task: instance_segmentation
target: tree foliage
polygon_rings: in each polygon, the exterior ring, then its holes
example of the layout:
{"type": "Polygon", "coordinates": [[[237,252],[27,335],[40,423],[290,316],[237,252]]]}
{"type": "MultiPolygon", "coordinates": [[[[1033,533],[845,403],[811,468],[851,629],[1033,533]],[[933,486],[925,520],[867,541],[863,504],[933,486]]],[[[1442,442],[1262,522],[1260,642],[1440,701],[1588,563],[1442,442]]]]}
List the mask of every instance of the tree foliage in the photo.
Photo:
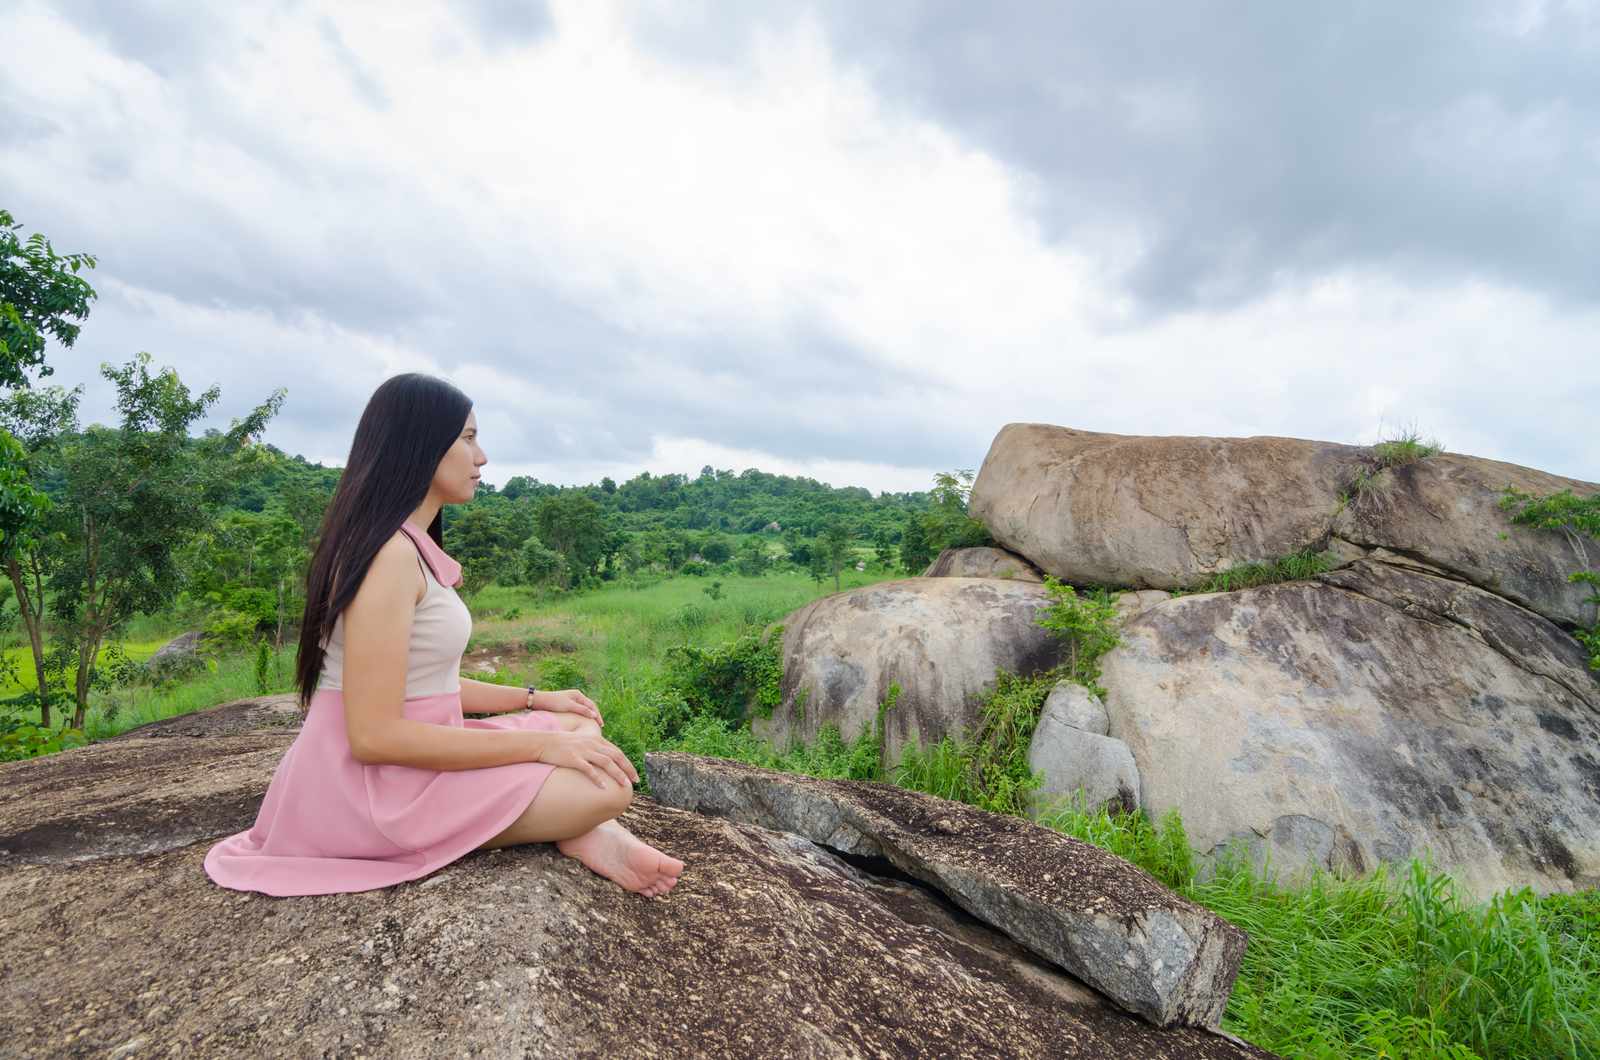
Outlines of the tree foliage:
{"type": "Polygon", "coordinates": [[[0,210],[0,386],[28,387],[27,370],[34,369],[41,375],[52,374],[44,359],[46,335],[69,348],[76,339],[96,292],[78,272],[95,266],[95,258],[86,254],[57,255],[47,239],[36,233],[24,240],[19,236],[20,226],[8,211],[0,210]]]}

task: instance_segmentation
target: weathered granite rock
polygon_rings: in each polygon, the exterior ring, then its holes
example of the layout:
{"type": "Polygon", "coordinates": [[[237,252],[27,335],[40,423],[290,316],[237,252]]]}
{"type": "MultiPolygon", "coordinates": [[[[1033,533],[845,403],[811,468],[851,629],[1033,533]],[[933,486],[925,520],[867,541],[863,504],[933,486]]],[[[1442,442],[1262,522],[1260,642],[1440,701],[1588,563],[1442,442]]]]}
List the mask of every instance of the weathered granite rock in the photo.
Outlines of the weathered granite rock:
{"type": "Polygon", "coordinates": [[[1048,695],[1041,711],[1041,718],[1051,718],[1055,723],[1089,733],[1104,736],[1109,734],[1109,716],[1101,699],[1084,686],[1067,680],[1058,682],[1048,695]]]}
{"type": "Polygon", "coordinates": [[[204,631],[195,630],[181,634],[162,645],[153,652],[148,661],[154,667],[172,660],[193,656],[197,653],[204,631]]]}
{"type": "Polygon", "coordinates": [[[799,777],[728,761],[676,753],[647,754],[645,766],[652,792],[662,803],[793,833],[850,855],[883,860],[916,879],[937,887],[962,907],[1159,1026],[1217,1027],[1248,942],[1246,933],[1160,884],[1141,869],[1089,844],[1029,822],[891,786],[799,777]]]}
{"type": "Polygon", "coordinates": [[[666,809],[640,798],[625,821],[647,840],[685,856],[690,867],[671,895],[650,901],[627,894],[543,845],[474,854],[422,881],[362,894],[276,899],[211,886],[200,865],[210,840],[246,824],[289,737],[268,733],[193,740],[133,740],[0,765],[0,938],[2,1055],[45,1057],[383,1057],[392,1060],[553,1057],[997,1057],[1266,1058],[1270,1054],[1192,1029],[1160,1031],[1138,1021],[1011,941],[914,886],[862,872],[798,837],[666,809]]]}
{"type": "Polygon", "coordinates": [[[950,735],[959,737],[976,723],[978,693],[994,687],[996,669],[1029,673],[1048,669],[1062,662],[1056,637],[1032,621],[1049,596],[1038,585],[994,579],[915,578],[881,583],[817,599],[784,619],[782,703],[769,719],[756,719],[756,729],[781,744],[794,737],[810,744],[823,724],[833,722],[848,740],[873,726],[891,685],[898,683],[903,694],[884,720],[884,756],[893,762],[914,733],[925,743],[950,735]]]}
{"type": "Polygon", "coordinates": [[[1064,680],[1053,689],[1046,701],[1029,747],[1028,761],[1031,768],[1045,778],[1035,798],[1034,812],[1044,812],[1064,802],[1094,811],[1110,806],[1130,813],[1139,807],[1141,786],[1137,766],[1126,743],[1109,736],[1109,717],[1101,700],[1082,686],[1064,680]]]}
{"type": "Polygon", "coordinates": [[[1238,842],[1290,873],[1307,864],[1359,872],[1424,854],[1480,894],[1525,884],[1543,892],[1600,886],[1600,698],[1580,646],[1551,622],[1474,586],[1365,559],[1316,581],[1173,599],[1140,614],[1123,629],[1124,643],[1101,661],[1112,735],[1126,741],[1139,767],[1144,807],[1154,815],[1180,808],[1192,842],[1204,852],[1238,842]]]}
{"type": "Polygon", "coordinates": [[[1125,616],[1130,617],[1172,597],[1172,593],[1162,590],[1148,589],[1144,590],[1126,590],[1118,593],[1115,604],[1119,612],[1125,616]]]}
{"type": "Polygon", "coordinates": [[[969,508],[1001,545],[1030,559],[1042,570],[1074,585],[1101,584],[1116,588],[1177,589],[1235,564],[1273,559],[1318,545],[1328,537],[1344,470],[1361,451],[1356,447],[1286,438],[1139,437],[1095,433],[1045,425],[1013,423],[1002,428],[992,444],[971,492],[969,508]]]}
{"type": "Polygon", "coordinates": [[[1345,508],[1334,522],[1334,531],[1342,538],[1367,548],[1381,548],[1419,559],[1569,627],[1597,621],[1592,587],[1568,581],[1571,574],[1600,564],[1600,549],[1569,539],[1554,531],[1530,531],[1516,527],[1499,507],[1505,485],[1540,496],[1570,488],[1583,497],[1600,493],[1600,484],[1560,477],[1512,464],[1451,453],[1384,471],[1365,495],[1345,508]]]}
{"type": "Polygon", "coordinates": [[[1033,796],[1032,810],[1037,816],[1059,807],[1074,806],[1094,812],[1107,808],[1130,813],[1140,807],[1141,786],[1137,765],[1127,745],[1119,739],[1087,732],[1060,724],[1056,719],[1047,715],[1042,717],[1029,748],[1028,761],[1030,768],[1044,775],[1044,780],[1033,796]]]}
{"type": "Polygon", "coordinates": [[[924,572],[923,577],[956,577],[997,578],[1042,584],[1042,576],[1027,560],[1007,550],[987,547],[945,549],[924,572]]]}
{"type": "Polygon", "coordinates": [[[191,713],[160,720],[130,730],[109,739],[120,740],[179,737],[202,737],[259,730],[298,731],[303,718],[297,694],[289,693],[255,697],[234,701],[191,713]]]}
{"type": "MultiPolygon", "coordinates": [[[[1177,589],[1241,563],[1268,561],[1310,548],[1325,549],[1336,540],[1412,555],[1568,626],[1596,621],[1596,605],[1585,602],[1591,591],[1567,579],[1587,566],[1579,546],[1553,531],[1530,532],[1517,528],[1498,507],[1503,486],[1541,495],[1569,488],[1586,497],[1600,492],[1600,485],[1503,463],[1447,453],[1382,472],[1347,505],[1340,502],[1357,470],[1375,468],[1372,449],[1288,438],[1143,437],[1100,434],[1038,424],[1009,424],[997,434],[971,492],[970,510],[999,542],[1065,582],[1127,588],[1177,589]]],[[[1336,544],[1340,561],[1355,558],[1336,544]]]]}

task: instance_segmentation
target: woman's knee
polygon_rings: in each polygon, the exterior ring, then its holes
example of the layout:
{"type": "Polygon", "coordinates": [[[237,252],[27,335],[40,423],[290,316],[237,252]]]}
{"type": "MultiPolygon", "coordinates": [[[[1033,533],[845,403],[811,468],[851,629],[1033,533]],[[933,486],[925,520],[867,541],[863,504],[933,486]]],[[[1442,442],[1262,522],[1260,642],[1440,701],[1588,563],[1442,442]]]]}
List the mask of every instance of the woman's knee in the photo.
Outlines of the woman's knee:
{"type": "Polygon", "coordinates": [[[573,713],[562,713],[557,715],[558,720],[565,731],[596,735],[601,734],[601,727],[593,719],[586,716],[573,713]]]}

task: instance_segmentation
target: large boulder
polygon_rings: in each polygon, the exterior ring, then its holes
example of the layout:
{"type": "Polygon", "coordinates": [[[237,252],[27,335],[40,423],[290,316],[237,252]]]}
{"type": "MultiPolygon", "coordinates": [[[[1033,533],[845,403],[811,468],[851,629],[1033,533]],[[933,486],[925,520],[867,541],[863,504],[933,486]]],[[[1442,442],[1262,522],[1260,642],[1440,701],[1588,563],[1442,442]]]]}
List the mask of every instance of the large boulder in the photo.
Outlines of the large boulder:
{"type": "Polygon", "coordinates": [[[1315,546],[1329,535],[1344,470],[1360,452],[1356,447],[1285,438],[1138,437],[1096,433],[1038,424],[1009,424],[996,435],[972,489],[969,508],[1001,545],[1026,557],[1044,571],[1074,585],[1101,584],[1116,588],[1174,589],[1236,564],[1271,559],[1315,546]]]}
{"type": "Polygon", "coordinates": [[[1040,569],[1074,585],[1101,584],[1118,588],[1175,589],[1243,563],[1270,561],[1291,553],[1328,547],[1336,536],[1361,546],[1414,555],[1453,575],[1507,597],[1567,627],[1596,620],[1588,588],[1569,582],[1570,574],[1586,568],[1581,552],[1553,531],[1529,532],[1515,527],[1497,505],[1507,485],[1538,496],[1570,488],[1584,497],[1600,492],[1600,485],[1479,458],[1444,454],[1380,472],[1372,449],[1299,439],[1120,436],[1037,424],[1009,424],[997,434],[972,490],[970,509],[1001,545],[1026,557],[1040,569]],[[1372,476],[1362,489],[1354,488],[1358,472],[1372,476]]]}
{"type": "Polygon", "coordinates": [[[298,732],[304,717],[297,693],[288,693],[251,697],[141,725],[110,739],[117,740],[170,738],[192,738],[251,731],[275,730],[287,732],[298,732]]]}
{"type": "Polygon", "coordinates": [[[1027,673],[1050,669],[1062,661],[1056,636],[1034,624],[1035,615],[1050,599],[1040,585],[995,579],[916,578],[881,583],[818,599],[784,619],[781,646],[784,668],[782,703],[769,719],[757,719],[756,728],[780,744],[795,737],[809,744],[824,724],[834,723],[848,740],[873,727],[892,685],[899,684],[901,697],[884,719],[884,761],[894,761],[914,734],[925,744],[950,734],[959,737],[977,724],[977,696],[995,686],[997,669],[1027,673]]]}
{"type": "Polygon", "coordinates": [[[1025,559],[1004,549],[984,547],[944,549],[923,573],[923,577],[960,577],[997,578],[1039,583],[1043,581],[1038,571],[1025,559]]]}
{"type": "Polygon", "coordinates": [[[6,987],[0,994],[6,1055],[66,1057],[331,1057],[440,1058],[625,1057],[1092,1056],[1219,1060],[1269,1057],[1265,1052],[1193,1029],[1159,1030],[1134,1018],[1000,933],[956,913],[919,887],[862,871],[799,836],[663,808],[642,797],[624,820],[644,838],[689,860],[677,889],[654,901],[629,895],[543,844],[474,854],[423,880],[362,894],[282,899],[222,890],[207,880],[200,862],[213,839],[247,825],[290,736],[266,733],[106,743],[0,767],[0,940],[6,987]]]}
{"type": "Polygon", "coordinates": [[[1197,848],[1214,854],[1234,844],[1290,873],[1306,865],[1360,872],[1426,854],[1480,894],[1524,884],[1546,892],[1600,886],[1600,696],[1579,645],[1550,621],[1473,585],[1365,559],[1316,581],[1166,600],[1136,616],[1123,631],[1124,643],[1102,660],[1111,735],[1126,741],[1139,767],[1144,807],[1155,816],[1177,807],[1197,848]]]}
{"type": "Polygon", "coordinates": [[[953,901],[1157,1025],[1217,1027],[1248,943],[1247,933],[1167,888],[1141,869],[1077,839],[1028,822],[885,784],[844,782],[789,775],[730,761],[676,753],[657,753],[644,758],[651,789],[665,804],[793,833],[851,855],[883,862],[945,893],[953,901]]]}

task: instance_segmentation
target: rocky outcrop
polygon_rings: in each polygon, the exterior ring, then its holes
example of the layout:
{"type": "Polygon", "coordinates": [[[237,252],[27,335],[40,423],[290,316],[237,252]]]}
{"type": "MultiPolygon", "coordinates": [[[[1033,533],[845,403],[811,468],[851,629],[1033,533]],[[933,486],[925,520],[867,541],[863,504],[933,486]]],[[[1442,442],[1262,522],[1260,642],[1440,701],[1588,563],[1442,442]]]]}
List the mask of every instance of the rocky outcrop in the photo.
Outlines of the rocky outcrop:
{"type": "Polygon", "coordinates": [[[1318,581],[1171,599],[1141,613],[1123,631],[1124,644],[1102,660],[1111,734],[1127,742],[1140,769],[1143,804],[1153,815],[1180,808],[1192,842],[1205,852],[1236,844],[1290,872],[1307,865],[1361,872],[1426,854],[1479,894],[1524,884],[1545,892],[1600,886],[1600,698],[1581,648],[1551,621],[1473,585],[1365,559],[1318,581]]]}
{"type": "Polygon", "coordinates": [[[1061,805],[1077,806],[1092,811],[1108,808],[1130,813],[1139,808],[1141,788],[1137,765],[1126,743],[1109,735],[1109,714],[1100,699],[1083,686],[1063,681],[1047,696],[1028,750],[1029,767],[1044,777],[1034,799],[1034,812],[1044,812],[1061,805]]]}
{"type": "Polygon", "coordinates": [[[1026,822],[884,784],[862,784],[793,776],[728,761],[675,753],[648,754],[644,762],[653,794],[666,804],[793,833],[853,856],[884,861],[915,879],[938,888],[962,907],[1159,1026],[1217,1027],[1249,939],[1243,931],[1158,883],[1141,869],[1077,839],[1026,822]]]}
{"type": "Polygon", "coordinates": [[[917,578],[886,582],[821,598],[785,618],[781,645],[784,667],[782,705],[755,727],[780,744],[795,737],[809,744],[824,723],[835,723],[847,740],[872,727],[893,683],[901,686],[900,700],[884,719],[884,758],[892,763],[914,733],[925,743],[947,735],[960,736],[976,722],[978,694],[994,687],[996,669],[1029,673],[1054,667],[1061,661],[1056,637],[1034,624],[1034,615],[1049,599],[1039,585],[995,579],[917,578]]]}
{"type": "Polygon", "coordinates": [[[290,736],[271,732],[192,739],[134,739],[0,765],[0,940],[6,986],[0,993],[0,1055],[63,1057],[314,1057],[371,1055],[395,1060],[599,1056],[810,1057],[966,1055],[992,1057],[1266,1058],[1269,1054],[1194,1029],[1158,1030],[1135,1019],[1038,957],[917,886],[865,872],[798,836],[663,808],[641,797],[625,819],[641,836],[688,859],[689,869],[671,895],[650,901],[629,895],[543,844],[475,854],[424,880],[363,894],[281,899],[221,890],[208,882],[200,863],[212,839],[247,825],[290,736]]]}
{"type": "Polygon", "coordinates": [[[1568,479],[1511,464],[1454,454],[1441,455],[1385,471],[1361,499],[1345,507],[1332,526],[1339,537],[1367,548],[1380,548],[1431,564],[1442,572],[1488,590],[1567,627],[1596,622],[1596,605],[1587,601],[1594,588],[1569,580],[1572,573],[1600,566],[1600,548],[1587,555],[1583,544],[1552,531],[1530,531],[1514,526],[1499,505],[1506,485],[1540,496],[1570,488],[1585,498],[1600,492],[1600,484],[1568,479]]]}
{"type": "Polygon", "coordinates": [[[1029,562],[1014,553],[1001,549],[984,547],[945,549],[924,572],[923,577],[952,577],[997,578],[1042,584],[1042,576],[1029,562]]]}
{"type": "Polygon", "coordinates": [[[255,697],[234,701],[198,711],[148,723],[111,738],[117,740],[186,737],[190,738],[260,730],[298,731],[304,717],[297,694],[289,693],[255,697]]]}
{"type": "Polygon", "coordinates": [[[1333,443],[1281,438],[1142,437],[1101,434],[1039,424],[1009,424],[998,433],[972,489],[970,510],[999,542],[1065,582],[1127,588],[1177,589],[1239,564],[1270,561],[1291,553],[1328,547],[1334,536],[1366,548],[1383,548],[1418,558],[1568,626],[1595,621],[1595,605],[1584,602],[1590,591],[1569,581],[1570,574],[1586,568],[1580,551],[1554,532],[1519,530],[1497,506],[1507,485],[1538,495],[1571,488],[1584,497],[1600,492],[1600,486],[1498,462],[1447,453],[1379,472],[1359,491],[1352,484],[1356,472],[1376,470],[1372,450],[1333,443]]]}

